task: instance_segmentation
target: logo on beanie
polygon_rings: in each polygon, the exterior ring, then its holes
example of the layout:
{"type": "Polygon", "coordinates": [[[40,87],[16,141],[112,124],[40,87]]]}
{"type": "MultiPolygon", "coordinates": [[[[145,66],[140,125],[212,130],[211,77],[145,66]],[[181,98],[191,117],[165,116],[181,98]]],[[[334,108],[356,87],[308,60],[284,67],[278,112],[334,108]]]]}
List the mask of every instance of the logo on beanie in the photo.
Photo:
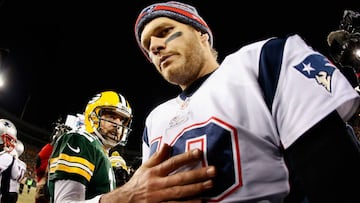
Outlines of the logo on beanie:
{"type": "Polygon", "coordinates": [[[150,6],[142,13],[146,14],[144,13],[148,14],[154,11],[155,6],[156,7],[154,4],[153,6],[150,6]]]}

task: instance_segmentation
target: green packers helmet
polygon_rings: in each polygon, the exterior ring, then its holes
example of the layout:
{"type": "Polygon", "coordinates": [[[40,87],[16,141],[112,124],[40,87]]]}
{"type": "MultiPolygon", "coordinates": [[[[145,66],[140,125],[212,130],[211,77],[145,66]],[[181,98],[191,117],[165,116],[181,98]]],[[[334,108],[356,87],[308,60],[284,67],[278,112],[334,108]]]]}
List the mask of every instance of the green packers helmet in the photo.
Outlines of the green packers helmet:
{"type": "Polygon", "coordinates": [[[105,91],[95,95],[88,103],[85,109],[84,117],[84,121],[85,129],[88,133],[95,133],[106,147],[112,147],[118,144],[125,146],[127,142],[128,136],[131,131],[132,116],[132,110],[128,102],[122,94],[111,91],[105,91]],[[108,121],[101,118],[102,114],[110,111],[113,113],[119,114],[122,118],[122,124],[120,125],[113,123],[117,127],[117,131],[115,135],[103,134],[100,125],[101,120],[108,121]]]}

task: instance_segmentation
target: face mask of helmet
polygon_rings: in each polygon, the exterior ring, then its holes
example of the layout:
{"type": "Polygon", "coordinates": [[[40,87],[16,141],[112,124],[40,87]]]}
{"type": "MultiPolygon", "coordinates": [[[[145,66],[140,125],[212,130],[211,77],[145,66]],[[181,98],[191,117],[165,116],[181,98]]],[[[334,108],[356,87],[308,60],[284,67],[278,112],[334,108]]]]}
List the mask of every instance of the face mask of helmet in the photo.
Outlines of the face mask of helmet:
{"type": "Polygon", "coordinates": [[[13,139],[10,135],[6,134],[2,134],[4,135],[1,135],[1,137],[3,141],[4,146],[3,147],[4,151],[10,152],[13,151],[14,147],[15,149],[16,139],[13,139]]]}
{"type": "Polygon", "coordinates": [[[94,122],[98,122],[98,128],[94,131],[98,136],[105,146],[112,147],[118,144],[124,146],[125,146],[127,142],[128,136],[131,130],[130,127],[130,123],[131,119],[126,115],[125,115],[117,108],[103,108],[99,107],[99,108],[94,109],[92,116],[94,122]],[[103,128],[106,125],[112,125],[113,127],[111,130],[103,128]],[[120,123],[115,123],[113,120],[120,117],[120,123]]]}
{"type": "Polygon", "coordinates": [[[129,103],[124,96],[119,93],[112,91],[104,91],[93,96],[86,106],[84,114],[84,124],[85,130],[89,133],[94,133],[101,141],[106,148],[112,147],[118,144],[125,145],[127,141],[127,138],[131,130],[132,114],[132,110],[129,103]],[[121,124],[111,123],[114,119],[110,117],[108,119],[102,115],[104,115],[105,110],[113,112],[118,116],[120,115],[123,119],[119,119],[123,122],[121,124]],[[102,129],[101,124],[107,125],[111,131],[115,131],[117,132],[107,133],[107,129],[102,129]]]}
{"type": "Polygon", "coordinates": [[[17,139],[17,130],[12,122],[6,119],[0,119],[0,127],[1,143],[3,146],[3,150],[9,152],[10,152],[14,149],[17,139]]]}

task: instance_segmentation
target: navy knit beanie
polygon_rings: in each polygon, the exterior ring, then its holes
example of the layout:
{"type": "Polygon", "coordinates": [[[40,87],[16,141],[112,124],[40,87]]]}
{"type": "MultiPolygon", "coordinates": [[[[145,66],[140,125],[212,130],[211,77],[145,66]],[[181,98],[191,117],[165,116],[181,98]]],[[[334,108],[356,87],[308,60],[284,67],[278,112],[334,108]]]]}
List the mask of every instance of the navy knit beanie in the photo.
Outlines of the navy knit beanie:
{"type": "Polygon", "coordinates": [[[141,33],[146,24],[155,18],[160,17],[167,17],[173,19],[182,23],[191,25],[196,29],[200,31],[209,35],[209,40],[211,47],[213,44],[213,37],[212,33],[210,29],[206,23],[199,15],[197,11],[193,6],[179,2],[173,1],[162,3],[156,3],[148,6],[142,10],[138,17],[136,21],[134,30],[136,39],[139,46],[144,51],[141,47],[140,39],[141,33]]]}

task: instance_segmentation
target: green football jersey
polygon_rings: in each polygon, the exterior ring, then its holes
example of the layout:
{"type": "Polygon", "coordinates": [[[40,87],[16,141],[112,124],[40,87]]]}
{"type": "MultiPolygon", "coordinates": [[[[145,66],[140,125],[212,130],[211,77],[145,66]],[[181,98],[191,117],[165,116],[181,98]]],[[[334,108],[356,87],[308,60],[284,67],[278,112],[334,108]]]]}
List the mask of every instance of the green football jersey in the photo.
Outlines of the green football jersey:
{"type": "Polygon", "coordinates": [[[54,184],[56,180],[71,180],[79,182],[86,186],[86,190],[85,199],[90,199],[100,194],[106,193],[112,190],[116,187],[115,176],[108,157],[99,140],[96,136],[84,132],[80,132],[70,132],[64,135],[55,143],[52,154],[49,160],[49,175],[48,182],[51,199],[54,197],[54,184]]]}

